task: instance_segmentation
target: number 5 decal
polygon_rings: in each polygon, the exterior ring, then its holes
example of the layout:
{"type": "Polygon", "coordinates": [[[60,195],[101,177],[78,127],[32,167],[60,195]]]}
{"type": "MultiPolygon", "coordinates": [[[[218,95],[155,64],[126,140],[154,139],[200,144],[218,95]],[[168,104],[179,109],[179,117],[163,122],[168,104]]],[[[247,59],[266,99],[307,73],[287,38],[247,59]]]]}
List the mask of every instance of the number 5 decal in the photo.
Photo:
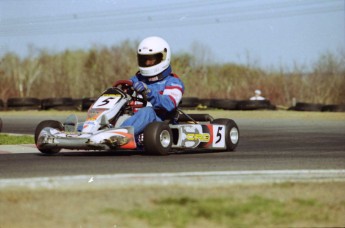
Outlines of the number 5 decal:
{"type": "Polygon", "coordinates": [[[225,148],[225,127],[222,125],[213,125],[213,134],[215,137],[213,141],[213,145],[212,146],[216,148],[225,148]]]}
{"type": "Polygon", "coordinates": [[[110,100],[115,98],[111,97],[110,97],[102,101],[104,103],[102,104],[97,105],[99,106],[103,106],[109,104],[110,100]]]}
{"type": "Polygon", "coordinates": [[[110,109],[111,108],[119,101],[120,97],[112,96],[103,96],[99,98],[92,107],[94,108],[98,108],[97,107],[110,109]]]}
{"type": "Polygon", "coordinates": [[[217,133],[216,137],[218,138],[216,142],[214,143],[216,144],[220,142],[222,138],[222,134],[220,132],[222,129],[222,127],[219,127],[217,133]]]}

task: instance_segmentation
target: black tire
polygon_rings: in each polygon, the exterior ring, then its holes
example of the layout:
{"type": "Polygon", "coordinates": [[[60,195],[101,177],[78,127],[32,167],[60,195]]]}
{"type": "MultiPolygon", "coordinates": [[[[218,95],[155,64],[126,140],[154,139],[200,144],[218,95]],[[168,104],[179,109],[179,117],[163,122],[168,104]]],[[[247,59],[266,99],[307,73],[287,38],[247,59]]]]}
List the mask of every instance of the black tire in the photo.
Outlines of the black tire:
{"type": "Polygon", "coordinates": [[[181,102],[179,106],[180,107],[185,109],[192,108],[196,108],[199,104],[199,99],[196,97],[183,97],[181,102]]]}
{"type": "Polygon", "coordinates": [[[324,112],[345,112],[345,105],[327,105],[323,106],[321,111],[324,112]]]}
{"type": "Polygon", "coordinates": [[[224,99],[213,99],[212,102],[212,107],[220,109],[229,110],[237,110],[238,102],[240,102],[236,100],[224,99]]]}
{"type": "Polygon", "coordinates": [[[42,109],[45,110],[53,109],[58,110],[78,110],[73,99],[68,97],[63,97],[65,98],[51,98],[43,99],[42,102],[42,109]]]}
{"type": "Polygon", "coordinates": [[[38,137],[40,133],[45,127],[49,127],[62,131],[64,128],[61,122],[54,120],[46,120],[41,122],[37,125],[37,126],[35,130],[35,135],[34,140],[35,138],[35,143],[39,151],[45,154],[49,154],[49,155],[58,153],[62,149],[56,148],[58,149],[41,149],[37,146],[38,138],[38,137]]]}
{"type": "Polygon", "coordinates": [[[73,99],[74,108],[79,111],[83,110],[82,109],[82,99],[73,99]]]}
{"type": "Polygon", "coordinates": [[[206,98],[204,99],[199,99],[199,104],[201,107],[202,108],[207,109],[212,107],[212,99],[208,99],[206,98]]]}
{"type": "Polygon", "coordinates": [[[238,109],[241,110],[253,110],[268,109],[272,109],[272,106],[269,100],[243,100],[238,103],[238,109]]]}
{"type": "Polygon", "coordinates": [[[308,103],[298,102],[294,108],[295,111],[321,111],[323,106],[322,104],[308,103]]]}
{"type": "Polygon", "coordinates": [[[40,108],[41,100],[36,98],[9,98],[7,101],[7,108],[10,110],[39,110],[40,108]]]}
{"type": "Polygon", "coordinates": [[[145,128],[144,133],[144,149],[145,153],[153,155],[168,155],[171,150],[172,143],[173,141],[173,137],[172,132],[168,124],[167,124],[163,122],[155,122],[151,123],[145,128]]]}
{"type": "Polygon", "coordinates": [[[3,100],[0,99],[0,110],[4,110],[5,105],[4,104],[3,100]]]}
{"type": "Polygon", "coordinates": [[[83,98],[82,101],[82,106],[81,110],[83,111],[87,111],[91,106],[97,99],[98,98],[83,98]]]}
{"type": "Polygon", "coordinates": [[[240,133],[239,129],[236,123],[232,119],[228,119],[220,118],[221,119],[216,119],[210,123],[215,124],[219,124],[224,125],[226,126],[225,133],[225,141],[226,147],[225,151],[235,151],[235,150],[239,143],[240,133]]]}

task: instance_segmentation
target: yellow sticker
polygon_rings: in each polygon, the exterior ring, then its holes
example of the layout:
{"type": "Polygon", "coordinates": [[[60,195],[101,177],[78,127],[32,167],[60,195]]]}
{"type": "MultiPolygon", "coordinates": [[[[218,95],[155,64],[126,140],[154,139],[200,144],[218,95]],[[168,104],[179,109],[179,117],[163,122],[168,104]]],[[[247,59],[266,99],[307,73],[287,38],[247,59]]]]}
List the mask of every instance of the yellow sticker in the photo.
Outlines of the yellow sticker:
{"type": "Polygon", "coordinates": [[[198,140],[202,142],[209,142],[210,138],[210,134],[208,133],[198,134],[188,133],[190,134],[186,134],[186,136],[187,140],[192,141],[196,141],[198,140]]]}

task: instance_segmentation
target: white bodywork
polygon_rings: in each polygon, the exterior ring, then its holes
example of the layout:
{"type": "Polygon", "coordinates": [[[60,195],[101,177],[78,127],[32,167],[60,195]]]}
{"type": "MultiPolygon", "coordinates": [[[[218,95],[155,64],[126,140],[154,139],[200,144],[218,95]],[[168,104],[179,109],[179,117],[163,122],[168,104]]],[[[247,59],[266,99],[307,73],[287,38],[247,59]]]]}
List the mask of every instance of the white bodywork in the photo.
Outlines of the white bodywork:
{"type": "MultiPolygon", "coordinates": [[[[54,128],[48,127],[43,128],[38,137],[37,142],[37,147],[40,149],[53,149],[57,148],[97,150],[107,150],[116,148],[117,146],[112,144],[113,140],[113,137],[126,137],[134,139],[133,128],[131,127],[119,128],[120,124],[125,120],[131,116],[129,115],[122,115],[117,119],[120,121],[115,124],[116,128],[108,121],[116,116],[127,103],[129,100],[123,93],[111,94],[106,92],[101,96],[100,96],[94,104],[89,108],[87,118],[85,122],[78,122],[77,117],[74,115],[69,116],[66,120],[64,126],[64,130],[60,131],[54,128]]],[[[131,147],[136,147],[135,142],[131,147]]]]}

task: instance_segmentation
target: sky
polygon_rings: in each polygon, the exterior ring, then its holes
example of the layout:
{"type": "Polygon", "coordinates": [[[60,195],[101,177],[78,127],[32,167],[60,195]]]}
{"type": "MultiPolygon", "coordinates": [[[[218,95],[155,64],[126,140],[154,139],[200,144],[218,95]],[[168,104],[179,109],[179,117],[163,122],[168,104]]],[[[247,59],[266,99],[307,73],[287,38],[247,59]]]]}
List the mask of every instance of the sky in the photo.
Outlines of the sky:
{"type": "Polygon", "coordinates": [[[345,0],[163,0],[140,1],[134,0],[0,0],[0,57],[9,51],[24,57],[30,53],[30,46],[39,49],[45,49],[54,53],[70,49],[89,49],[95,45],[102,46],[120,45],[124,40],[139,41],[148,36],[154,35],[163,37],[170,45],[173,53],[189,53],[200,58],[200,61],[210,61],[222,63],[252,64],[265,68],[292,68],[296,66],[310,66],[318,60],[322,54],[331,53],[345,52],[345,0]]]}

